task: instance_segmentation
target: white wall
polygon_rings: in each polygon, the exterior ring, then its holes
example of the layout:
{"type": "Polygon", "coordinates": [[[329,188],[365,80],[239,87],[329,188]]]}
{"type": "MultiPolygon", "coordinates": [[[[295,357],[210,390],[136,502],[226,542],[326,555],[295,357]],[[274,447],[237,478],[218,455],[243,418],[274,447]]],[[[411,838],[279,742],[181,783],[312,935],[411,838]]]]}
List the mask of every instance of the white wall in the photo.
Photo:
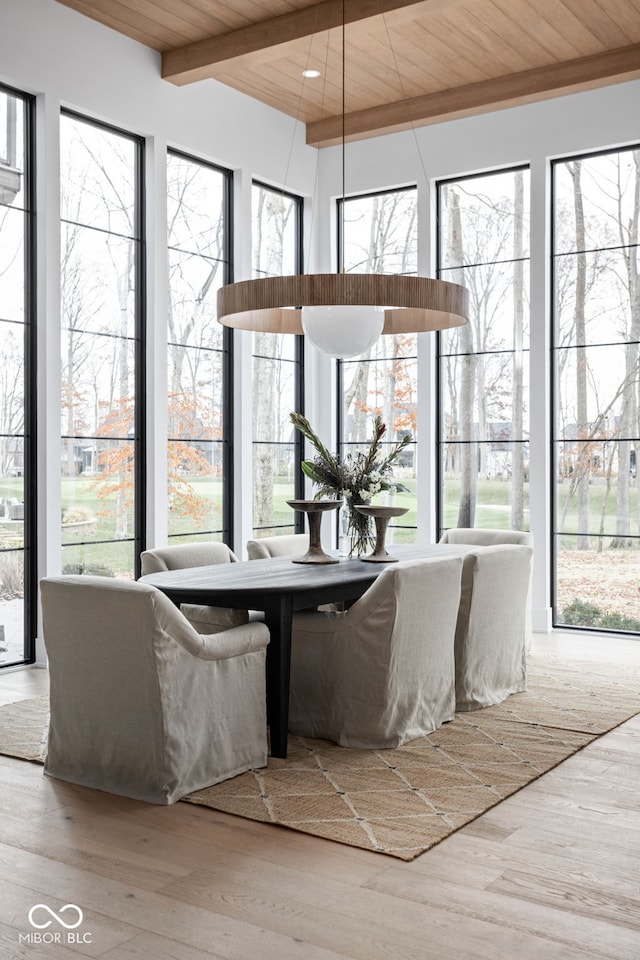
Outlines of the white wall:
{"type": "Polygon", "coordinates": [[[286,185],[292,192],[311,194],[315,175],[316,151],[304,145],[304,129],[291,118],[212,80],[179,88],[160,78],[160,54],[51,0],[0,0],[0,79],[30,93],[44,93],[66,105],[141,135],[166,139],[170,145],[184,148],[231,168],[246,170],[270,182],[286,185]],[[289,154],[293,136],[295,140],[291,160],[289,154]],[[268,131],[268,137],[259,137],[259,131],[268,131]]]}

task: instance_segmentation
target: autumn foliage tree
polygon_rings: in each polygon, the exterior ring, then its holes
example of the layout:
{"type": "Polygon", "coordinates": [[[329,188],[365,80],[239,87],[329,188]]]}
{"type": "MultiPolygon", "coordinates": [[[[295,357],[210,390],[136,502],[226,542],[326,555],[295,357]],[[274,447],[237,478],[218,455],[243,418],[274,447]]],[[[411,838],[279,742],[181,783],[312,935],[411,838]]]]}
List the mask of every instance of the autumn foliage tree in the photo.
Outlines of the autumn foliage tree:
{"type": "MultiPolygon", "coordinates": [[[[96,474],[90,481],[97,498],[106,506],[99,512],[99,516],[112,516],[114,498],[121,498],[123,509],[129,511],[133,508],[134,494],[134,447],[132,442],[115,439],[128,435],[133,423],[134,399],[129,396],[105,413],[96,435],[103,439],[96,456],[96,474]]],[[[211,512],[211,499],[197,493],[190,481],[195,476],[212,476],[212,465],[202,448],[195,443],[168,444],[168,485],[171,508],[175,515],[191,520],[195,524],[205,523],[211,512]]],[[[202,432],[202,426],[196,415],[194,398],[181,393],[169,395],[169,415],[171,423],[179,436],[193,435],[194,431],[202,432]]]]}

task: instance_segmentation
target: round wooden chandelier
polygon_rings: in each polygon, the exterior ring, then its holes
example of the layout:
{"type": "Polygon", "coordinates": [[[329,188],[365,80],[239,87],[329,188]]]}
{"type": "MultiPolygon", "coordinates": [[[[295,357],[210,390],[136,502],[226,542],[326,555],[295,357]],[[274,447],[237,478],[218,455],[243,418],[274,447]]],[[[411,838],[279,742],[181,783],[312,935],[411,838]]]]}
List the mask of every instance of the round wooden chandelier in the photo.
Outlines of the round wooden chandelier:
{"type": "MultiPolygon", "coordinates": [[[[451,282],[415,276],[380,274],[342,273],[333,274],[305,274],[249,280],[223,286],[217,294],[217,313],[219,322],[226,326],[258,332],[305,334],[317,349],[333,357],[357,356],[370,348],[380,334],[400,334],[440,330],[462,325],[468,321],[469,297],[466,288],[451,282]]],[[[342,0],[342,214],[340,226],[344,243],[345,162],[345,0],[342,0]]]]}
{"type": "Polygon", "coordinates": [[[440,330],[462,325],[468,321],[469,297],[467,289],[455,283],[429,278],[402,275],[341,273],[337,274],[305,274],[243,281],[220,287],[217,297],[217,310],[219,322],[226,326],[259,332],[302,334],[302,307],[372,306],[384,309],[383,334],[397,334],[440,330]]]}

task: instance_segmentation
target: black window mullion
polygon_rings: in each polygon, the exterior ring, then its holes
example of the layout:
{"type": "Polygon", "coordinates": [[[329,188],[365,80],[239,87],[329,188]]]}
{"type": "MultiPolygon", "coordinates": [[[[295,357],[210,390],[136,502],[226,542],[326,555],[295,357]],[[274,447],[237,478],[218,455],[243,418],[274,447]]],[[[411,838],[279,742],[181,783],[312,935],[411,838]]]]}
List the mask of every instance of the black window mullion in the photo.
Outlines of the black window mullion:
{"type": "MultiPolygon", "coordinates": [[[[292,202],[295,220],[294,229],[295,250],[293,259],[295,272],[299,274],[303,272],[304,259],[303,242],[304,238],[303,199],[299,196],[282,189],[254,179],[251,186],[282,197],[292,202]]],[[[295,335],[293,359],[275,357],[252,353],[253,360],[264,360],[294,365],[293,384],[294,405],[297,412],[304,413],[305,385],[304,362],[304,337],[295,335]]],[[[304,497],[304,478],[301,468],[301,464],[304,457],[304,440],[298,431],[294,430],[292,444],[285,441],[253,441],[254,444],[267,443],[273,446],[293,446],[294,466],[294,496],[299,499],[304,497]]],[[[304,515],[297,511],[293,511],[291,523],[285,524],[272,523],[267,526],[253,526],[254,530],[294,529],[296,533],[304,533],[304,515]]],[[[258,279],[272,275],[266,271],[260,271],[257,275],[258,279]]]]}
{"type": "MultiPolygon", "coordinates": [[[[234,441],[235,432],[232,421],[233,416],[235,383],[234,376],[234,349],[235,341],[232,328],[224,327],[223,334],[223,393],[222,404],[223,426],[223,504],[222,518],[224,543],[234,544],[235,529],[234,518],[235,494],[234,441]]],[[[232,190],[232,174],[228,171],[224,171],[223,190],[223,200],[225,225],[224,230],[224,284],[232,283],[234,279],[234,266],[232,257],[234,224],[232,190]]]]}
{"type": "Polygon", "coordinates": [[[35,98],[24,96],[23,100],[25,113],[24,136],[24,152],[26,168],[25,182],[26,186],[25,221],[26,229],[24,263],[26,287],[25,292],[25,338],[24,345],[25,367],[25,409],[24,464],[25,494],[24,529],[24,585],[25,591],[24,614],[24,657],[26,664],[35,662],[35,641],[37,630],[37,598],[38,594],[37,557],[36,549],[38,516],[37,507],[37,357],[36,299],[37,293],[36,257],[35,162],[35,98]]]}
{"type": "MultiPolygon", "coordinates": [[[[296,403],[296,410],[304,415],[305,407],[305,358],[304,337],[298,334],[295,341],[295,358],[297,365],[297,372],[295,389],[296,403]]],[[[295,429],[294,448],[294,469],[295,483],[294,492],[297,499],[304,499],[304,476],[302,472],[301,465],[305,456],[304,439],[301,433],[295,429]]],[[[301,197],[296,197],[297,238],[296,263],[297,272],[301,274],[304,270],[304,234],[303,201],[301,197]]],[[[304,533],[304,515],[299,511],[294,511],[294,527],[296,533],[304,533]]]]}
{"type": "Polygon", "coordinates": [[[134,558],[134,575],[137,580],[141,575],[141,553],[146,547],[146,506],[147,472],[146,441],[147,406],[146,351],[146,285],[147,279],[145,221],[146,217],[145,196],[146,198],[144,143],[141,139],[136,139],[136,224],[137,228],[136,257],[135,319],[136,331],[135,365],[134,376],[136,395],[134,418],[135,481],[134,502],[134,536],[136,547],[134,558]]]}

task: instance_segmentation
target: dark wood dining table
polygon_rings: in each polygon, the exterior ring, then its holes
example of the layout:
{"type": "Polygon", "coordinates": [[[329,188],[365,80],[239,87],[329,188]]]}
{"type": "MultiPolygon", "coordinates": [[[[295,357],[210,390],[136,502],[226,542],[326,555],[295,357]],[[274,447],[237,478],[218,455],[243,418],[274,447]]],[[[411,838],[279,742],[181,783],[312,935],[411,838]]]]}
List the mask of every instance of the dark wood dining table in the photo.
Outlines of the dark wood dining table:
{"type": "MultiPolygon", "coordinates": [[[[271,636],[267,651],[267,715],[270,731],[270,752],[272,756],[285,758],[287,754],[292,618],[294,612],[314,608],[320,604],[342,601],[353,602],[361,596],[390,563],[366,563],[357,558],[342,558],[335,564],[302,564],[292,562],[291,556],[183,569],[145,575],[141,580],[162,590],[175,604],[187,603],[262,611],[271,636]]],[[[400,560],[463,555],[477,548],[465,545],[443,544],[424,545],[393,545],[393,554],[400,560]]]]}

